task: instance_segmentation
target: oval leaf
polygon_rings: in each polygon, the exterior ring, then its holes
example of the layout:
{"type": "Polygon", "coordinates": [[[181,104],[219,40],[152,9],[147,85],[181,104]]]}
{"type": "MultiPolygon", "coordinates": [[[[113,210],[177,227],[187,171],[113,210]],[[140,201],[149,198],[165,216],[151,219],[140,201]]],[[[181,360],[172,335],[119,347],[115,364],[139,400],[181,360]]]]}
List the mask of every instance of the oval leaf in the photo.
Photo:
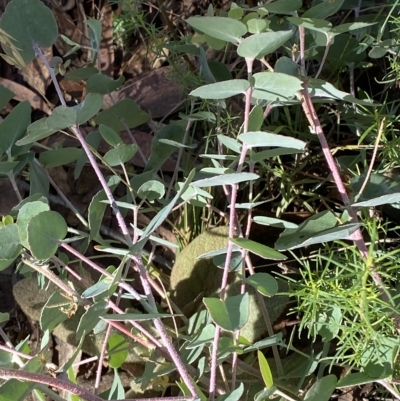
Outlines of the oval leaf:
{"type": "Polygon", "coordinates": [[[242,79],[234,79],[227,81],[219,82],[202,86],[192,91],[189,95],[199,97],[203,99],[212,99],[219,100],[228,98],[242,93],[243,95],[250,86],[249,81],[242,79]]]}
{"type": "Polygon", "coordinates": [[[261,33],[257,35],[253,35],[246,38],[240,43],[237,49],[238,55],[242,57],[255,59],[260,59],[266,55],[272,53],[285,43],[289,39],[293,36],[293,31],[279,31],[275,32],[271,31],[272,32],[267,32],[261,33]]]}
{"type": "Polygon", "coordinates": [[[281,147],[297,149],[301,150],[305,148],[306,143],[300,140],[268,132],[256,131],[248,132],[244,134],[239,135],[238,138],[241,142],[245,143],[249,148],[256,147],[281,147]]]}
{"type": "Polygon", "coordinates": [[[247,293],[229,297],[225,301],[215,298],[204,298],[203,301],[206,307],[209,312],[214,323],[219,325],[224,330],[232,332],[241,329],[246,323],[248,319],[249,309],[249,295],[247,293]]]}
{"type": "Polygon", "coordinates": [[[212,37],[223,41],[227,41],[233,43],[238,43],[240,38],[247,33],[247,29],[246,25],[239,21],[230,18],[222,17],[190,17],[185,21],[194,28],[212,37]]]}
{"type": "Polygon", "coordinates": [[[254,74],[255,81],[253,94],[251,95],[256,99],[260,99],[272,101],[290,100],[295,97],[298,91],[302,90],[302,83],[300,79],[291,75],[275,72],[262,72],[254,74]]]}
{"type": "Polygon", "coordinates": [[[38,214],[30,220],[27,227],[29,248],[35,258],[40,260],[49,258],[53,256],[57,250],[59,241],[65,238],[67,231],[67,226],[63,218],[59,213],[52,211],[45,211],[38,214]]]}
{"type": "MultiPolygon", "coordinates": [[[[34,59],[36,55],[33,46],[33,42],[42,47],[49,47],[53,45],[57,39],[58,33],[57,23],[50,9],[40,0],[13,0],[8,4],[0,22],[0,28],[10,35],[16,42],[16,46],[19,50],[24,62],[28,63],[34,59]]],[[[11,54],[3,44],[3,48],[8,55],[11,54]]]]}

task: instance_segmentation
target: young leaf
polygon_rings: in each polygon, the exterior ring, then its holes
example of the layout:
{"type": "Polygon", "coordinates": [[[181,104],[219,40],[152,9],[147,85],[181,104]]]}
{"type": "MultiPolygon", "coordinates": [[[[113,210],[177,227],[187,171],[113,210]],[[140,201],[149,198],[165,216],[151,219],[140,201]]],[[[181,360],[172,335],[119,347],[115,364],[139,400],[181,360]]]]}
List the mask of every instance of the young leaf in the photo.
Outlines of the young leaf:
{"type": "Polygon", "coordinates": [[[294,31],[278,31],[276,32],[273,31],[261,33],[257,35],[253,35],[246,38],[240,43],[237,49],[238,55],[242,57],[256,59],[260,59],[266,55],[272,53],[285,43],[289,39],[293,36],[294,31]]]}
{"type": "Polygon", "coordinates": [[[185,21],[194,28],[212,37],[223,41],[227,41],[236,44],[238,43],[240,38],[247,33],[247,29],[246,25],[239,21],[230,18],[222,17],[190,17],[185,21]]]}
{"type": "Polygon", "coordinates": [[[67,226],[64,219],[59,213],[52,211],[44,211],[31,218],[27,226],[28,238],[28,244],[33,256],[37,259],[48,259],[54,255],[58,248],[59,241],[65,238],[67,231],[67,226]]]}
{"type": "Polygon", "coordinates": [[[219,82],[202,86],[192,91],[189,95],[199,97],[203,99],[212,99],[219,100],[224,99],[240,94],[244,94],[249,87],[250,87],[250,83],[246,80],[242,79],[234,79],[227,81],[219,82]]]}
{"type": "Polygon", "coordinates": [[[128,353],[128,343],[123,335],[117,334],[111,334],[108,340],[107,344],[107,348],[109,356],[108,360],[111,367],[116,369],[120,368],[125,361],[127,357],[128,353]]]}
{"type": "Polygon", "coordinates": [[[267,360],[264,355],[259,349],[257,352],[260,370],[263,378],[263,380],[267,388],[271,388],[273,385],[273,380],[272,373],[267,360]]]}
{"type": "Polygon", "coordinates": [[[117,147],[119,145],[123,144],[123,142],[119,135],[111,128],[103,124],[100,124],[99,129],[100,133],[103,138],[109,145],[113,147],[117,147]]]}
{"type": "Polygon", "coordinates": [[[132,144],[128,145],[126,144],[122,144],[110,150],[103,157],[105,162],[112,167],[123,164],[127,162],[133,158],[137,151],[137,144],[132,144]]]}
{"type": "Polygon", "coordinates": [[[204,298],[203,301],[209,312],[213,321],[223,329],[232,332],[241,329],[246,323],[248,319],[249,309],[249,294],[247,293],[228,297],[225,301],[215,298],[204,298]]]}
{"type": "MultiPolygon", "coordinates": [[[[42,47],[51,47],[55,42],[57,38],[58,32],[57,24],[52,12],[41,0],[12,0],[7,6],[0,22],[0,28],[10,35],[16,41],[16,45],[23,59],[26,64],[33,60],[36,55],[32,45],[35,43],[42,47]]],[[[11,55],[7,47],[3,45],[3,50],[9,55],[11,55]]]]}
{"type": "Polygon", "coordinates": [[[18,215],[17,224],[20,239],[23,246],[29,248],[28,240],[27,235],[27,225],[30,220],[34,216],[44,211],[49,211],[50,209],[48,204],[44,202],[37,200],[39,201],[35,201],[29,202],[24,204],[20,207],[18,215]]]}
{"type": "Polygon", "coordinates": [[[155,200],[160,199],[164,196],[165,192],[165,188],[164,184],[157,180],[150,180],[142,185],[139,189],[138,192],[138,196],[142,198],[143,199],[148,199],[151,203],[155,200]]]}

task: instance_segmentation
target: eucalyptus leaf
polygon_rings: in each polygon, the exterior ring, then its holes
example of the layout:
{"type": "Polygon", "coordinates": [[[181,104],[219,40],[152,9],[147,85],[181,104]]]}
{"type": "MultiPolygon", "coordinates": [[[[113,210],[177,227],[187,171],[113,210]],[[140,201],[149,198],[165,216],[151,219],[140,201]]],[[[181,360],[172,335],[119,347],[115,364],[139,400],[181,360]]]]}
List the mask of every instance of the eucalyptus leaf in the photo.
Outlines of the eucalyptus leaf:
{"type": "Polygon", "coordinates": [[[173,124],[168,124],[161,129],[154,137],[152,141],[151,148],[151,153],[147,164],[145,168],[145,172],[152,170],[157,171],[161,168],[165,161],[177,150],[176,147],[168,144],[164,144],[159,141],[162,139],[169,139],[179,143],[183,143],[184,133],[184,129],[180,126],[173,124]]]}
{"type": "Polygon", "coordinates": [[[113,167],[118,165],[122,165],[131,160],[136,153],[138,149],[136,144],[132,144],[128,145],[126,144],[122,144],[110,150],[103,156],[105,162],[109,165],[113,167]]]}
{"type": "Polygon", "coordinates": [[[339,11],[343,4],[345,0],[326,0],[312,7],[308,10],[303,13],[303,18],[319,18],[321,19],[326,18],[334,14],[339,11]]]}
{"type": "Polygon", "coordinates": [[[293,36],[294,31],[280,31],[276,32],[273,31],[261,33],[257,35],[252,35],[244,39],[239,45],[237,49],[238,55],[242,57],[256,59],[260,59],[268,54],[272,53],[285,43],[289,39],[293,36]]]}
{"type": "Polygon", "coordinates": [[[224,330],[232,332],[241,329],[246,323],[248,319],[249,307],[249,293],[242,294],[228,297],[225,302],[215,298],[203,298],[204,303],[211,316],[212,320],[224,330]]]}
{"type": "Polygon", "coordinates": [[[49,211],[50,209],[48,203],[38,200],[27,202],[21,205],[19,209],[17,223],[16,223],[18,228],[19,234],[20,239],[23,246],[29,248],[27,233],[27,225],[31,219],[31,218],[40,213],[44,211],[49,211]]]}
{"type": "Polygon", "coordinates": [[[312,216],[295,229],[286,229],[280,236],[275,245],[276,248],[280,250],[294,249],[315,244],[349,238],[352,233],[358,229],[361,225],[360,223],[356,223],[344,224],[339,226],[336,217],[330,211],[325,211],[312,216]]]}
{"type": "Polygon", "coordinates": [[[27,129],[27,135],[16,142],[16,145],[22,146],[36,142],[41,140],[51,135],[58,130],[53,128],[48,127],[47,122],[48,118],[42,118],[29,125],[27,129]]]}
{"type": "Polygon", "coordinates": [[[99,73],[98,69],[94,67],[86,67],[82,68],[76,69],[70,72],[67,72],[64,76],[65,79],[75,81],[85,80],[89,78],[94,75],[99,73]]]}
{"type": "Polygon", "coordinates": [[[18,228],[16,224],[8,224],[8,225],[0,227],[0,271],[5,269],[12,264],[14,260],[18,257],[22,249],[18,231],[18,228]]]}
{"type": "Polygon", "coordinates": [[[245,144],[250,148],[255,147],[273,147],[277,146],[301,150],[305,148],[306,144],[305,142],[297,139],[275,134],[274,133],[257,131],[258,132],[249,132],[239,135],[238,139],[245,144]]]}
{"type": "Polygon", "coordinates": [[[332,395],[336,388],[337,383],[337,379],[335,375],[331,374],[318,379],[307,392],[304,399],[306,401],[329,401],[332,395]]]}
{"type": "Polygon", "coordinates": [[[77,120],[77,111],[72,108],[65,106],[58,106],[53,110],[51,115],[47,119],[47,128],[54,130],[61,130],[72,126],[76,124],[77,120]]]}
{"type": "Polygon", "coordinates": [[[289,100],[295,97],[298,92],[303,89],[302,81],[298,78],[291,75],[275,72],[262,72],[254,74],[255,85],[254,83],[254,90],[252,95],[255,99],[259,99],[271,101],[282,101],[289,100]]]}
{"type": "Polygon", "coordinates": [[[227,41],[233,43],[238,43],[240,38],[247,33],[247,29],[246,25],[239,21],[230,18],[220,17],[210,17],[191,17],[185,20],[187,23],[197,30],[202,32],[212,37],[223,41],[227,41]]]}
{"type": "Polygon", "coordinates": [[[15,93],[10,90],[3,85],[0,85],[0,110],[2,110],[7,104],[15,95],[15,93]]]}
{"type": "Polygon", "coordinates": [[[203,99],[212,99],[219,100],[228,98],[240,94],[244,94],[249,87],[250,87],[250,83],[246,80],[242,79],[234,79],[232,80],[214,83],[202,86],[190,92],[190,95],[199,97],[203,99]]]}
{"type": "Polygon", "coordinates": [[[164,196],[165,192],[165,188],[164,184],[157,180],[150,180],[145,183],[139,188],[138,192],[138,196],[151,202],[155,200],[160,199],[164,196]]]}
{"type": "Polygon", "coordinates": [[[191,184],[194,187],[209,187],[223,185],[234,185],[243,182],[247,182],[251,180],[255,180],[259,178],[258,174],[250,173],[233,173],[227,174],[217,176],[196,181],[191,184]]]}
{"type": "Polygon", "coordinates": [[[104,140],[111,146],[113,147],[117,147],[119,145],[123,144],[123,142],[120,136],[111,128],[106,125],[102,124],[100,124],[99,129],[99,131],[104,140]]]}
{"type": "Polygon", "coordinates": [[[97,124],[103,124],[112,128],[117,132],[124,131],[126,127],[130,128],[134,128],[145,123],[149,120],[150,116],[145,112],[139,109],[138,105],[134,101],[130,99],[123,99],[116,104],[112,106],[108,109],[101,112],[95,120],[97,124]],[[123,120],[125,123],[124,125],[123,120]]]}
{"type": "MultiPolygon", "coordinates": [[[[12,0],[7,6],[2,16],[0,23],[0,28],[12,37],[16,42],[16,46],[19,50],[21,56],[26,64],[33,60],[37,56],[33,47],[34,43],[42,47],[50,47],[56,42],[58,34],[58,30],[56,21],[49,7],[45,6],[43,2],[39,0],[12,0]]],[[[11,54],[8,48],[3,43],[3,49],[9,56],[11,54]]]]}
{"type": "Polygon", "coordinates": [[[101,95],[97,93],[88,93],[83,101],[78,105],[73,107],[77,112],[77,123],[82,124],[86,122],[92,118],[101,110],[103,103],[103,99],[101,95]]]}
{"type": "Polygon", "coordinates": [[[116,81],[112,80],[109,76],[100,73],[91,76],[87,82],[86,88],[88,92],[92,92],[104,95],[109,94],[114,91],[124,83],[125,79],[122,75],[116,81]]]}
{"type": "Polygon", "coordinates": [[[0,125],[0,154],[6,152],[10,154],[12,148],[16,142],[24,136],[31,121],[31,108],[28,100],[20,103],[15,107],[12,110],[0,125]]]}
{"type": "Polygon", "coordinates": [[[245,238],[230,238],[230,242],[231,241],[238,246],[243,248],[259,256],[264,259],[279,260],[283,260],[287,259],[287,257],[274,249],[267,246],[245,238]]]}
{"type": "Polygon", "coordinates": [[[49,169],[64,165],[66,165],[75,161],[81,157],[83,153],[82,149],[71,147],[68,148],[61,148],[42,152],[39,157],[39,159],[43,166],[49,169]]]}
{"type": "Polygon", "coordinates": [[[91,332],[98,323],[100,318],[106,315],[108,307],[108,304],[106,300],[99,300],[99,301],[91,305],[85,312],[82,316],[79,322],[76,332],[76,339],[80,340],[85,333],[88,334],[91,332]]]}
{"type": "Polygon", "coordinates": [[[37,259],[47,259],[53,256],[57,251],[60,241],[65,238],[67,231],[67,226],[64,219],[59,213],[52,211],[44,211],[31,218],[27,226],[28,240],[29,248],[33,256],[37,259]]]}

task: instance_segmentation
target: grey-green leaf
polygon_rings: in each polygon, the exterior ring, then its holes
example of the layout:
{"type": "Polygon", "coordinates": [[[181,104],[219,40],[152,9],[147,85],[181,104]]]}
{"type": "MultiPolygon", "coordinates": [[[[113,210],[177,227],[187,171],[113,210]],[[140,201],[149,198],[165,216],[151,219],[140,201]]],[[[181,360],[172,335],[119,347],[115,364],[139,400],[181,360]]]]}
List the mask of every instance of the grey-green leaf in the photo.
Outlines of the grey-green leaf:
{"type": "Polygon", "coordinates": [[[101,94],[108,94],[114,91],[124,83],[125,79],[122,75],[115,81],[106,75],[99,73],[100,74],[93,75],[88,79],[86,88],[88,92],[93,92],[101,94]]]}
{"type": "Polygon", "coordinates": [[[77,120],[77,111],[72,108],[65,106],[59,106],[53,110],[51,115],[47,119],[47,128],[55,130],[61,130],[72,126],[76,124],[77,120]]]}
{"type": "Polygon", "coordinates": [[[117,132],[124,131],[126,127],[130,128],[134,128],[145,123],[149,120],[150,116],[145,112],[139,109],[138,105],[134,101],[130,99],[124,99],[119,102],[108,109],[101,112],[96,119],[96,124],[103,124],[109,126],[117,132]],[[125,124],[122,122],[124,120],[125,124]]]}
{"type": "Polygon", "coordinates": [[[267,246],[245,238],[229,238],[233,243],[259,256],[264,259],[278,260],[282,260],[287,259],[287,257],[274,249],[267,246]]]}
{"type": "Polygon", "coordinates": [[[77,160],[83,154],[83,150],[77,148],[72,147],[68,148],[62,148],[46,151],[40,154],[39,159],[43,166],[49,169],[71,163],[77,160]]]}
{"type": "Polygon", "coordinates": [[[263,72],[254,74],[255,81],[253,94],[252,94],[255,99],[262,99],[272,101],[280,101],[289,100],[295,97],[297,93],[302,89],[302,82],[299,78],[286,74],[274,72],[263,72]]]}
{"type": "MultiPolygon", "coordinates": [[[[15,44],[26,64],[34,59],[36,55],[32,45],[35,43],[42,47],[49,47],[53,45],[57,39],[58,31],[57,24],[52,12],[41,0],[12,0],[7,6],[0,22],[0,28],[14,38],[16,42],[15,44]]],[[[2,46],[6,53],[9,54],[6,48],[2,46]]]]}
{"type": "Polygon", "coordinates": [[[89,93],[81,103],[73,107],[77,113],[77,120],[78,124],[82,124],[86,122],[97,114],[101,110],[103,103],[103,99],[101,95],[97,93],[89,93]]]}
{"type": "Polygon", "coordinates": [[[212,320],[224,330],[232,332],[241,329],[246,323],[248,319],[249,309],[249,294],[247,293],[228,297],[225,301],[215,298],[204,298],[203,301],[211,316],[212,320]]]}
{"type": "Polygon", "coordinates": [[[339,11],[343,4],[345,0],[326,0],[304,12],[302,16],[305,18],[316,18],[323,19],[334,14],[339,11]]]}
{"type": "Polygon", "coordinates": [[[18,228],[16,224],[10,224],[0,228],[0,271],[5,269],[17,258],[20,253],[22,248],[18,232],[18,228]]]}
{"type": "Polygon", "coordinates": [[[228,98],[240,94],[244,94],[250,86],[249,81],[242,79],[234,79],[227,81],[219,82],[202,86],[192,91],[189,95],[199,97],[203,99],[212,99],[219,100],[228,98]]]}
{"type": "Polygon", "coordinates": [[[275,134],[273,133],[257,131],[258,132],[248,132],[244,134],[239,135],[238,139],[249,147],[280,147],[297,149],[301,150],[305,148],[306,143],[302,141],[297,139],[275,134]]]}
{"type": "Polygon", "coordinates": [[[258,179],[260,177],[256,174],[252,173],[232,173],[230,174],[226,174],[200,180],[196,181],[191,184],[194,187],[207,187],[223,185],[233,185],[237,184],[241,182],[245,182],[258,179]]]}
{"type": "Polygon", "coordinates": [[[4,152],[10,152],[12,147],[18,140],[22,138],[31,122],[31,108],[28,100],[20,103],[15,107],[13,109],[0,125],[0,154],[4,152]]]}
{"type": "Polygon", "coordinates": [[[56,252],[58,248],[58,244],[60,240],[64,239],[67,233],[67,226],[64,219],[59,213],[52,211],[45,211],[38,214],[30,220],[27,227],[28,235],[28,244],[33,256],[37,259],[47,259],[53,256],[56,252]]]}
{"type": "Polygon", "coordinates": [[[238,55],[242,57],[256,59],[260,59],[266,55],[272,53],[285,43],[289,39],[293,36],[293,31],[278,31],[276,32],[272,31],[258,34],[252,35],[244,39],[239,45],[237,49],[238,55]]]}
{"type": "Polygon", "coordinates": [[[126,144],[122,144],[113,149],[109,150],[104,156],[104,159],[106,163],[113,167],[127,162],[133,158],[137,151],[137,144],[132,144],[128,145],[126,144]]]}
{"type": "Polygon", "coordinates": [[[230,18],[222,17],[190,17],[185,21],[194,28],[214,38],[224,41],[226,41],[237,44],[240,38],[247,33],[247,29],[246,25],[239,21],[230,18]]]}

